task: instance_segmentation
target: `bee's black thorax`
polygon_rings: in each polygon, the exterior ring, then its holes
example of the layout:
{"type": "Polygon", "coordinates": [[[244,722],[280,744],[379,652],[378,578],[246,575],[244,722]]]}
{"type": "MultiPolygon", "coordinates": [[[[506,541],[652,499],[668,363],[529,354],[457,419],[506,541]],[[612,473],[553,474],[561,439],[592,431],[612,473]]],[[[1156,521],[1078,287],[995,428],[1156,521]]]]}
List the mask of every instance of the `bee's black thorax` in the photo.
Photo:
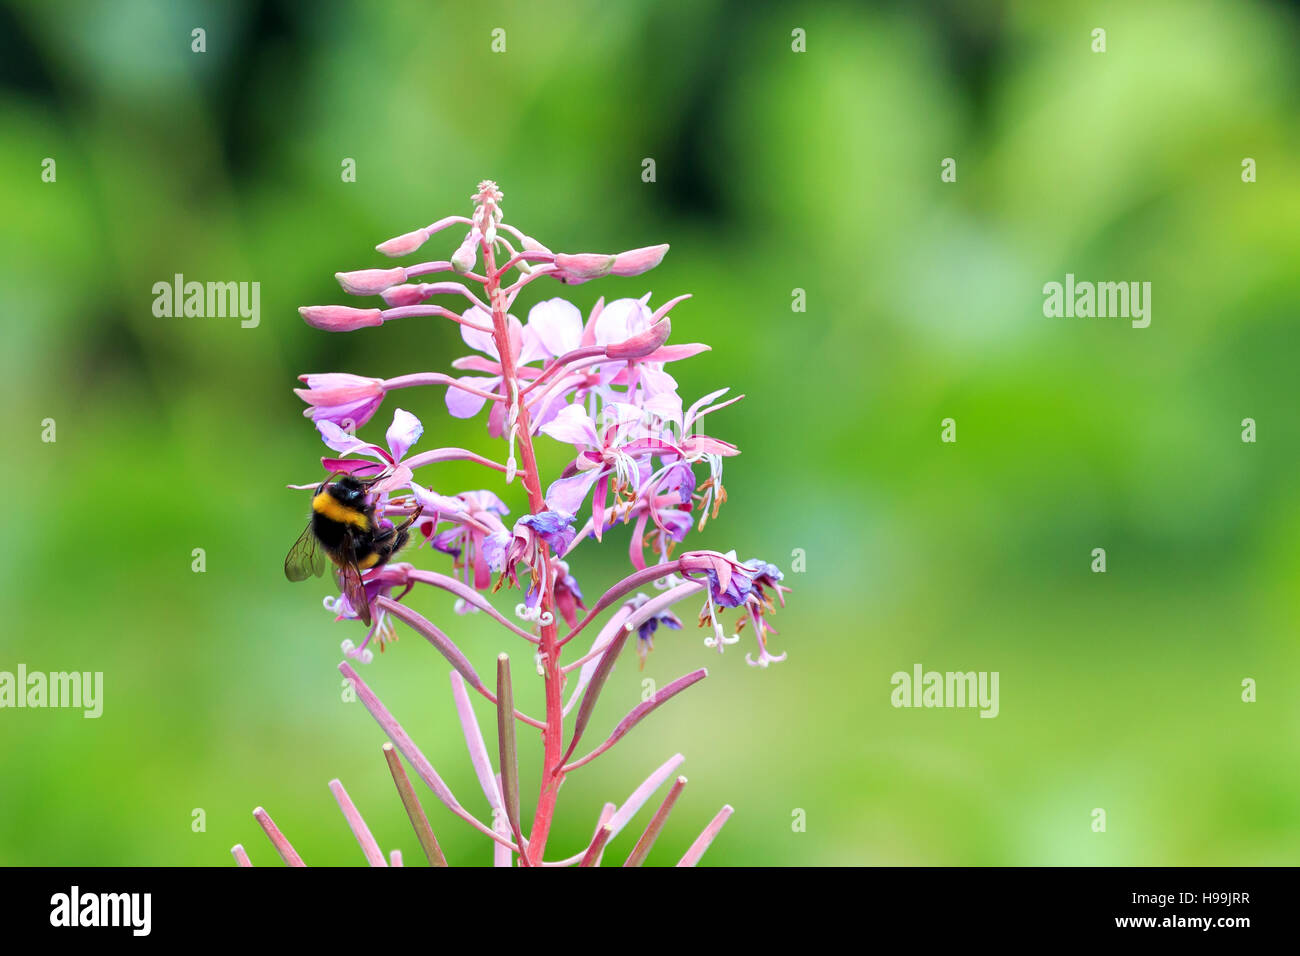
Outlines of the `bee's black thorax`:
{"type": "Polygon", "coordinates": [[[348,476],[320,488],[313,499],[312,527],[313,533],[334,562],[341,565],[347,560],[350,548],[352,560],[362,569],[381,566],[407,542],[408,532],[378,527],[373,505],[369,503],[363,484],[348,476]]]}

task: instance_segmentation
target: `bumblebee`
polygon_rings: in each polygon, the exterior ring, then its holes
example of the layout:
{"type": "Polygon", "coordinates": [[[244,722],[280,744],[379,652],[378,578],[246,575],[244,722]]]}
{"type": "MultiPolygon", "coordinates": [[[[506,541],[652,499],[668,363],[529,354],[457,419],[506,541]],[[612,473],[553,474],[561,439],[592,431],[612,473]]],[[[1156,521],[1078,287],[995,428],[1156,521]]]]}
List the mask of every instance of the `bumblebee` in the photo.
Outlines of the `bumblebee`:
{"type": "Polygon", "coordinates": [[[383,566],[408,542],[410,527],[422,513],[420,507],[400,525],[383,528],[379,526],[368,491],[369,485],[380,478],[362,479],[346,475],[335,481],[326,481],[318,486],[312,499],[312,513],[307,527],[286,556],[284,567],[286,578],[295,582],[322,575],[325,569],[324,554],[336,565],[343,593],[366,626],[372,623],[371,609],[361,576],[361,571],[383,566]]]}

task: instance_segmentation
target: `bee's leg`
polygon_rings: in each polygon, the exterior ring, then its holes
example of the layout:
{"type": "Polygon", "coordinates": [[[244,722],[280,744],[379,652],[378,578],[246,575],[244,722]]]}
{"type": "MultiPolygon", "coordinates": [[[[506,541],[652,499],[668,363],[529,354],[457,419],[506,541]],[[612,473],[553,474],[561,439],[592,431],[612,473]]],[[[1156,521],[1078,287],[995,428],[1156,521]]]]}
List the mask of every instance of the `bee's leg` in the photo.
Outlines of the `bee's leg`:
{"type": "MultiPolygon", "coordinates": [[[[392,533],[403,535],[402,541],[405,543],[405,531],[422,515],[422,505],[418,505],[416,509],[402,524],[395,526],[392,533]]],[[[402,546],[398,544],[398,549],[402,546]]]]}
{"type": "Polygon", "coordinates": [[[400,527],[388,530],[374,538],[373,546],[379,557],[373,567],[380,567],[388,563],[391,558],[406,545],[409,539],[409,533],[406,529],[410,522],[406,522],[400,527]]]}

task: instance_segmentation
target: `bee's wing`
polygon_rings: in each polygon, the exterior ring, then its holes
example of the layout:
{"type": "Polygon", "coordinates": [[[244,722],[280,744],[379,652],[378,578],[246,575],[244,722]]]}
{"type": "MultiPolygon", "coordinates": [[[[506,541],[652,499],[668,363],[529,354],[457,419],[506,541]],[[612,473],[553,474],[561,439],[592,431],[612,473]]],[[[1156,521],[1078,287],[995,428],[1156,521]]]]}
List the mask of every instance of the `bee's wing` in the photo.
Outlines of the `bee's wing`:
{"type": "Polygon", "coordinates": [[[352,536],[349,532],[343,539],[343,560],[339,569],[343,592],[361,620],[368,626],[372,623],[371,611],[360,572],[357,564],[352,536]]]}
{"type": "Polygon", "coordinates": [[[302,581],[311,576],[321,576],[325,568],[325,559],[310,522],[300,537],[287,554],[284,565],[285,574],[288,580],[295,582],[302,581]]]}

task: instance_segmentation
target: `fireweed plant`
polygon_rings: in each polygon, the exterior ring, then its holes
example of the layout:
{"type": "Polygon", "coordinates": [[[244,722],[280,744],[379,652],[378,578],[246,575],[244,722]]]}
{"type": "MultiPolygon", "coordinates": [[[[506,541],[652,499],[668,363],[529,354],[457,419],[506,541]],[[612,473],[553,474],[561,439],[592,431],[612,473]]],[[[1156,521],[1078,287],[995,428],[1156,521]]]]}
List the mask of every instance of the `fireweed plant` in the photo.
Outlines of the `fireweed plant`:
{"type": "MultiPolygon", "coordinates": [[[[703,431],[704,418],[738,400],[718,390],[685,407],[667,365],[708,350],[703,344],[669,345],[670,312],[686,295],[651,309],[648,296],[597,302],[585,322],[577,307],[561,297],[536,303],[523,324],[510,311],[523,288],[544,278],[572,286],[605,276],[640,276],[662,261],[667,244],[611,255],[556,253],[502,220],[502,192],[485,180],[473,197],[473,217],[451,216],[377,246],[392,258],[413,253],[444,228],[469,227],[449,260],[336,274],[345,293],[381,297],[386,307],[309,306],[299,312],[314,327],[339,333],[418,316],[455,321],[472,354],[452,362],[460,377],[427,371],[384,380],[343,373],[302,376],[306,412],[332,453],[321,459],[326,472],[364,477],[377,522],[385,528],[416,515],[411,537],[445,556],[446,571],[423,570],[401,560],[362,572],[373,620],[360,643],[345,639],[340,671],[389,738],[383,750],[399,794],[430,864],[447,865],[396,751],[401,753],[447,809],[495,842],[495,862],[505,866],[596,865],[609,841],[675,772],[684,758],[677,753],[648,777],[620,807],[607,803],[589,845],[565,860],[544,858],[560,789],[566,777],[612,748],[650,713],[707,675],[703,667],[668,684],[633,708],[596,747],[580,751],[599,695],[619,655],[633,637],[643,665],[658,630],[683,628],[672,607],[692,597],[702,598],[698,619],[708,646],[720,654],[748,626],[757,648],[745,660],[761,668],[785,658],[768,650],[774,601],[785,602],[781,571],[763,560],[738,561],[734,552],[678,549],[694,527],[701,530],[725,500],[722,463],[739,449],[703,431]],[[469,813],[354,668],[395,637],[395,620],[423,636],[451,663],[451,689],[472,763],[493,815],[491,825],[469,813]],[[456,613],[485,613],[511,637],[528,644],[545,687],[545,717],[536,719],[515,709],[509,658],[500,654],[494,686],[485,682],[443,629],[402,603],[420,585],[451,593],[456,613]],[[419,386],[445,386],[447,412],[458,418],[474,418],[486,406],[488,433],[505,442],[505,464],[458,447],[415,451],[424,427],[412,413],[395,408],[382,446],[354,436],[394,390],[419,386]],[[566,560],[576,548],[618,524],[629,525],[631,572],[588,606],[566,560]],[[448,460],[469,460],[524,485],[529,511],[514,520],[491,489],[439,494],[421,476],[448,460]],[[542,772],[531,829],[525,837],[516,746],[518,723],[541,732],[542,772]],[[568,447],[573,459],[547,484],[541,479],[534,447],[540,436],[568,447]],[[496,707],[496,771],[472,707],[471,690],[496,707]],[[512,620],[488,599],[503,588],[521,591],[512,620]],[[607,610],[612,615],[566,664],[565,651],[607,610]],[[732,635],[723,624],[729,611],[739,612],[732,635]],[[445,272],[456,278],[429,282],[424,278],[445,272]]],[[[329,785],[370,864],[400,863],[399,850],[387,860],[338,780],[329,785]]],[[[678,776],[624,865],[643,863],[686,781],[678,776]]],[[[695,865],[732,812],[724,805],[678,864],[695,865]]],[[[263,809],[254,815],[287,865],[303,862],[263,809]]],[[[359,619],[345,594],[324,601],[339,621],[359,619]]],[[[240,865],[250,865],[242,845],[232,850],[240,865]]]]}

